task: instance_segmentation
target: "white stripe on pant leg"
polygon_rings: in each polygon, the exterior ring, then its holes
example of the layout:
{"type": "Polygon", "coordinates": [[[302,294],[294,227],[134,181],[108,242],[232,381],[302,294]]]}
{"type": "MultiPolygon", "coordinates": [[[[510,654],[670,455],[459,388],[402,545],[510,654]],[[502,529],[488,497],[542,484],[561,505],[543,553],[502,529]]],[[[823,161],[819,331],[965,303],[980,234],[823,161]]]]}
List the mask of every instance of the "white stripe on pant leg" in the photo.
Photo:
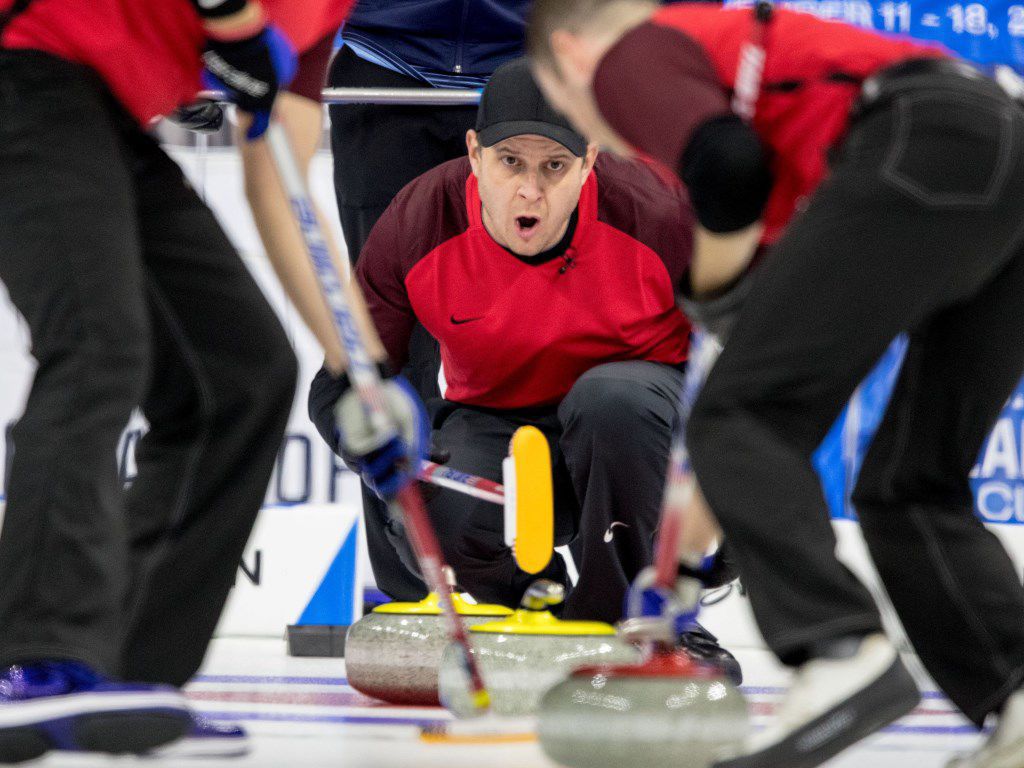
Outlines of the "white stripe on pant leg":
{"type": "Polygon", "coordinates": [[[555,552],[560,555],[565,563],[571,586],[575,587],[579,579],[579,573],[570,550],[568,546],[556,547],[555,552]]]}

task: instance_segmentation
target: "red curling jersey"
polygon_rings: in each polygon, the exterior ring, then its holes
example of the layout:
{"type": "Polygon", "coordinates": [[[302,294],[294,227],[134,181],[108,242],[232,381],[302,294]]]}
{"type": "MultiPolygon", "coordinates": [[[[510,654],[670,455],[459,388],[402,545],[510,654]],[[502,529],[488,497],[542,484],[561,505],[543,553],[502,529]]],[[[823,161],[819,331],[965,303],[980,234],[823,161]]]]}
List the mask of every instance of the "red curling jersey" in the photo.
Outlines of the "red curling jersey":
{"type": "Polygon", "coordinates": [[[405,364],[410,334],[417,319],[439,341],[442,361],[441,390],[446,400],[506,410],[559,403],[582,373],[604,362],[638,359],[680,365],[686,360],[689,324],[675,304],[675,291],[690,261],[693,215],[683,188],[664,184],[647,164],[601,155],[583,187],[573,236],[565,254],[536,264],[517,257],[494,241],[483,226],[477,183],[467,158],[450,161],[417,178],[401,191],[372,230],[357,263],[357,274],[373,319],[393,363],[405,364]]]}
{"type": "MultiPolygon", "coordinates": [[[[765,213],[765,244],[775,242],[801,202],[814,191],[827,172],[827,152],[845,133],[850,110],[864,80],[881,69],[905,59],[947,56],[943,49],[778,7],[767,26],[765,40],[766,61],[753,126],[768,150],[775,181],[765,213]]],[[[752,9],[684,2],[660,8],[648,22],[627,33],[601,60],[592,85],[600,110],[613,128],[636,148],[676,170],[694,130],[708,119],[729,113],[741,47],[755,36],[755,19],[752,9]]]]}
{"type": "MultiPolygon", "coordinates": [[[[205,42],[202,21],[190,0],[32,0],[26,9],[14,17],[0,39],[0,47],[41,50],[94,69],[125,108],[143,125],[193,99],[200,89],[201,55],[205,42]]],[[[300,53],[339,28],[354,0],[261,0],[269,20],[278,25],[300,53]]],[[[15,0],[0,0],[0,12],[10,9],[15,0]]]]}

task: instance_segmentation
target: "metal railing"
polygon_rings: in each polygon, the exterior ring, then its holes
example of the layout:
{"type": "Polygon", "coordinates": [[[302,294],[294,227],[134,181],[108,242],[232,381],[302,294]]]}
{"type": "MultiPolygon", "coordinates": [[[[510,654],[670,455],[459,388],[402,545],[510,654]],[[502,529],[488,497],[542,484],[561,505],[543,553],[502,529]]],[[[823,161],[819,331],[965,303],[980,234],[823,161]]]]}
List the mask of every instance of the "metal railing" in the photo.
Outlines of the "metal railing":
{"type": "MultiPolygon", "coordinates": [[[[329,87],[322,90],[322,99],[324,104],[359,104],[445,106],[476,105],[479,101],[481,90],[467,89],[408,88],[329,87]]],[[[224,100],[224,94],[216,91],[201,92],[200,97],[219,101],[224,100]]]]}
{"type": "MultiPolygon", "coordinates": [[[[474,106],[479,103],[481,91],[468,89],[408,88],[331,87],[322,90],[322,100],[325,105],[347,105],[362,104],[428,106],[474,106]]],[[[204,151],[210,147],[232,146],[231,131],[226,127],[221,133],[207,134],[196,134],[166,121],[159,129],[161,139],[171,145],[191,147],[204,151]]],[[[224,94],[216,91],[200,92],[199,97],[222,101],[224,94]]]]}
{"type": "MultiPolygon", "coordinates": [[[[481,91],[466,89],[408,88],[329,87],[322,90],[322,100],[325,105],[351,105],[358,104],[432,106],[474,106],[479,103],[481,91]]],[[[197,162],[196,173],[200,195],[205,198],[208,154],[211,149],[233,146],[233,137],[227,120],[220,132],[208,133],[196,133],[176,125],[170,121],[164,121],[157,130],[161,141],[166,144],[193,151],[197,162]]],[[[200,98],[224,101],[224,93],[215,91],[205,91],[198,94],[200,98]]],[[[321,147],[329,144],[326,121],[321,147]]]]}

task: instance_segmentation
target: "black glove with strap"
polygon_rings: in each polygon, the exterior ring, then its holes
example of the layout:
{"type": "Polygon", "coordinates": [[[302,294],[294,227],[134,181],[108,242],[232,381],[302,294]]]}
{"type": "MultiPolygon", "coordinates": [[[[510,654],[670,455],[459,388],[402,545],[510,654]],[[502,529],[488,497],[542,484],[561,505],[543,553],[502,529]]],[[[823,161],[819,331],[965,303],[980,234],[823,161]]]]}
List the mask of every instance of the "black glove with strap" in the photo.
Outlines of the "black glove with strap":
{"type": "Polygon", "coordinates": [[[239,0],[191,0],[204,20],[208,41],[203,56],[205,66],[204,85],[212,89],[225,91],[228,98],[241,109],[254,115],[253,124],[246,136],[251,140],[261,137],[269,122],[270,112],[280,88],[287,86],[295,75],[297,65],[296,54],[290,42],[276,27],[267,24],[261,7],[256,3],[239,0]]]}
{"type": "Polygon", "coordinates": [[[224,112],[220,104],[214,101],[201,99],[190,104],[180,107],[168,116],[170,120],[185,129],[198,133],[216,133],[223,126],[224,112]]]}

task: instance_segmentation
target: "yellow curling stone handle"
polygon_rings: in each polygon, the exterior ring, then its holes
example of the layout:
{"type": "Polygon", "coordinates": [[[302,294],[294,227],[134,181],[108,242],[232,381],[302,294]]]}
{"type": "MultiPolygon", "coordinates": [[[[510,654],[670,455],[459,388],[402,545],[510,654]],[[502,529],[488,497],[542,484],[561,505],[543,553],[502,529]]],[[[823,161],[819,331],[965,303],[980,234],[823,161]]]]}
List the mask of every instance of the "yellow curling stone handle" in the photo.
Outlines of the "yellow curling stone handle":
{"type": "Polygon", "coordinates": [[[470,628],[470,633],[545,636],[615,636],[616,630],[610,625],[602,622],[580,621],[563,621],[556,618],[548,611],[539,611],[519,609],[506,620],[490,622],[470,628]]]}
{"type": "Polygon", "coordinates": [[[532,426],[524,426],[515,431],[511,441],[510,450],[514,475],[514,492],[513,509],[507,509],[505,514],[515,514],[515,558],[521,570],[533,574],[540,573],[550,562],[554,546],[554,519],[551,456],[548,442],[540,430],[532,426]]]}
{"type": "MultiPolygon", "coordinates": [[[[397,602],[387,603],[374,608],[373,613],[389,615],[405,615],[436,616],[441,614],[440,602],[437,593],[430,593],[424,600],[416,603],[407,603],[397,602]]],[[[504,606],[489,604],[477,604],[469,601],[461,594],[453,593],[452,598],[457,614],[467,616],[495,617],[497,618],[510,616],[514,611],[504,606]]]]}

